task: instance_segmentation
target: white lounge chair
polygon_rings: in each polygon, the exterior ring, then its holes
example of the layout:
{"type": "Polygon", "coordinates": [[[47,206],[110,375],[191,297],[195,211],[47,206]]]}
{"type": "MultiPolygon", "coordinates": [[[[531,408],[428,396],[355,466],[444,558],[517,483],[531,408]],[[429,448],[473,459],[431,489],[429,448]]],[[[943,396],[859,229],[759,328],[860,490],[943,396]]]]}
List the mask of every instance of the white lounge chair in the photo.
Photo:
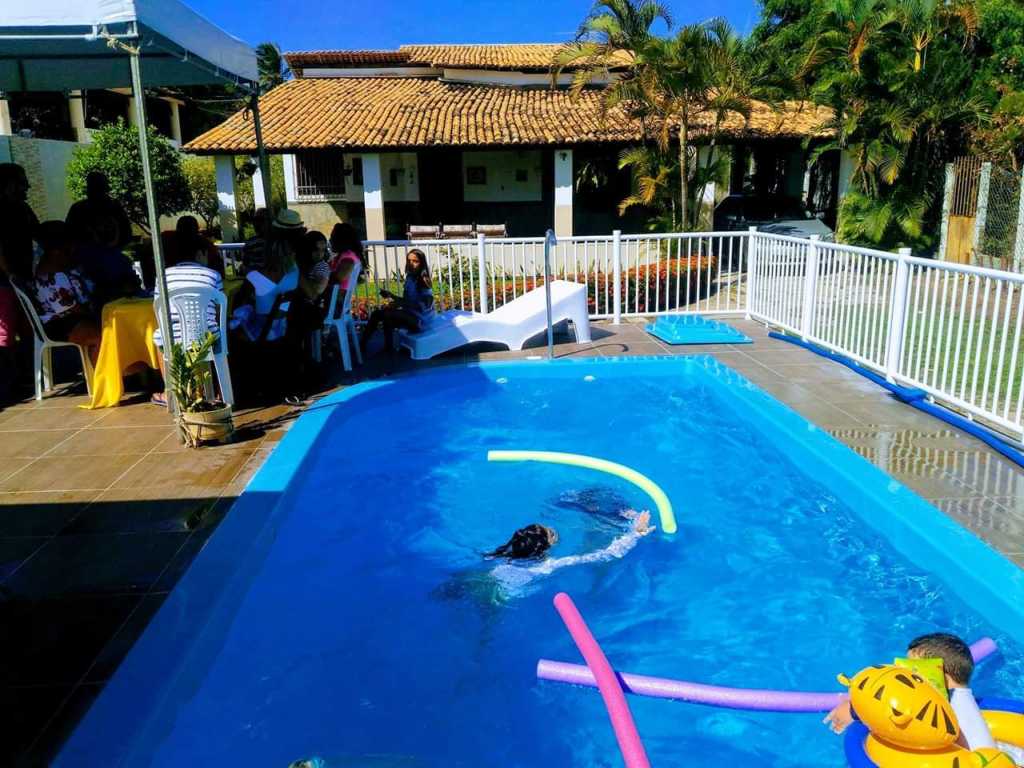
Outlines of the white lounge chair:
{"type": "MultiPolygon", "coordinates": [[[[463,345],[478,342],[491,342],[505,345],[511,350],[521,350],[526,341],[546,330],[546,304],[544,287],[539,287],[487,314],[453,310],[440,314],[419,333],[399,332],[399,344],[409,350],[413,359],[424,360],[463,345]]],[[[591,341],[586,288],[583,284],[559,280],[551,282],[552,306],[552,322],[571,321],[577,343],[586,343],[591,341]]]]}

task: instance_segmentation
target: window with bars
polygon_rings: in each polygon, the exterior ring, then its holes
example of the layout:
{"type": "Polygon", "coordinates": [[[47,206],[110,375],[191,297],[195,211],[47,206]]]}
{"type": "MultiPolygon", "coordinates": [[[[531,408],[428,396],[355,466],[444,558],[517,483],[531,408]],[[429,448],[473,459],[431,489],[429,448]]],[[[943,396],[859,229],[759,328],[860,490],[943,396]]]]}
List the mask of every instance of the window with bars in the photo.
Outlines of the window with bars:
{"type": "Polygon", "coordinates": [[[345,182],[343,156],[341,152],[325,151],[295,153],[295,172],[296,192],[299,197],[339,197],[345,194],[345,182]]]}

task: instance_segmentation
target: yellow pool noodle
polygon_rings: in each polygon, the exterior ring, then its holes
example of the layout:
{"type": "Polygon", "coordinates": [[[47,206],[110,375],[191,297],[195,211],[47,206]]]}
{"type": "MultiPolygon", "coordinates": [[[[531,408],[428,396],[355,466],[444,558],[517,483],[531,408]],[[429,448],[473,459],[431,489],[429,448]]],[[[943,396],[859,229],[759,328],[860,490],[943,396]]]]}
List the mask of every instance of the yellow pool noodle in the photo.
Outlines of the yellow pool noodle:
{"type": "Polygon", "coordinates": [[[648,478],[630,467],[602,459],[576,454],[546,451],[512,450],[492,450],[487,453],[488,462],[522,462],[529,461],[558,464],[581,467],[617,476],[633,484],[648,494],[654,502],[660,517],[661,528],[666,533],[672,534],[678,530],[671,502],[661,488],[648,478]]]}

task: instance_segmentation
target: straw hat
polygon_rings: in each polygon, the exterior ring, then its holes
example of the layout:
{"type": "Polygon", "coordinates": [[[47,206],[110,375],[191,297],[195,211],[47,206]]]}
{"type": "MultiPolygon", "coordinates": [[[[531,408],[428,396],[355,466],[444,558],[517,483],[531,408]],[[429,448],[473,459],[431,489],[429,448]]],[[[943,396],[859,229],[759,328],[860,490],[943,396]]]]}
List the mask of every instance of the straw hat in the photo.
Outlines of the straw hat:
{"type": "Polygon", "coordinates": [[[278,212],[272,223],[273,228],[281,230],[292,231],[304,229],[304,224],[299,213],[290,209],[284,208],[278,212]]]}

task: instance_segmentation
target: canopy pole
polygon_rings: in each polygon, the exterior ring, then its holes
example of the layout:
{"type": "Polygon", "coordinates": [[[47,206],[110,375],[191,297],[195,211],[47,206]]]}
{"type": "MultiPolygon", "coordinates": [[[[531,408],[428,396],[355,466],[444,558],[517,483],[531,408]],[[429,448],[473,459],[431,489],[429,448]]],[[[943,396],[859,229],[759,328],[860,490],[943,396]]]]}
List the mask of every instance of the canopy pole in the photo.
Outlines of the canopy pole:
{"type": "Polygon", "coordinates": [[[176,417],[178,412],[177,405],[174,401],[170,379],[171,363],[171,347],[173,343],[173,328],[169,311],[168,295],[159,219],[156,208],[148,145],[145,97],[142,82],[140,61],[141,55],[138,49],[129,49],[130,66],[137,127],[142,165],[155,269],[156,283],[159,295],[157,306],[161,325],[164,329],[163,350],[165,391],[168,409],[172,417],[176,417]]]}
{"type": "MultiPolygon", "coordinates": [[[[266,220],[268,228],[273,218],[272,208],[270,166],[263,140],[261,118],[259,104],[259,84],[250,99],[257,149],[257,155],[265,202],[268,214],[266,220]]],[[[269,231],[261,234],[265,237],[269,236],[269,231]]]]}

